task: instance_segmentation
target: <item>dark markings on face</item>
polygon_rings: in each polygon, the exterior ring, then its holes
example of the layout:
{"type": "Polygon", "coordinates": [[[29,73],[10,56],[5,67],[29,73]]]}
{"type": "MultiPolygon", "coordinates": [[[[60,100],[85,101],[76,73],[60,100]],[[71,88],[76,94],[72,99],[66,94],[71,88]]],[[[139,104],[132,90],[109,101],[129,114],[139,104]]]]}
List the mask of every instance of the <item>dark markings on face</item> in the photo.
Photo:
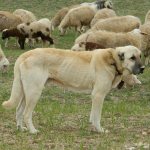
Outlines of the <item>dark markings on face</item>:
{"type": "Polygon", "coordinates": [[[50,31],[49,28],[46,28],[46,31],[49,32],[50,31]]]}
{"type": "Polygon", "coordinates": [[[119,53],[118,55],[120,60],[123,61],[124,59],[124,53],[119,53]]]}
{"type": "Polygon", "coordinates": [[[135,63],[132,69],[133,74],[138,74],[143,73],[145,67],[143,66],[142,65],[141,58],[140,60],[141,55],[138,57],[137,57],[134,55],[130,57],[130,60],[134,62],[135,63]]]}

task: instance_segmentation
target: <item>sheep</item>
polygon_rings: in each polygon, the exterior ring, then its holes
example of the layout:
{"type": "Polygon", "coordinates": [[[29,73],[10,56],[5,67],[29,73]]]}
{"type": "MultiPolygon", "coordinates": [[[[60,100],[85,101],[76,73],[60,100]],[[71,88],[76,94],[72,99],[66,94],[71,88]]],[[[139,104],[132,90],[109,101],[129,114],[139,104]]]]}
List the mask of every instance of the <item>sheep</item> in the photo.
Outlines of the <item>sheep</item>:
{"type": "MultiPolygon", "coordinates": [[[[144,23],[144,24],[140,26],[140,30],[141,30],[144,35],[145,33],[145,37],[146,35],[149,36],[150,36],[150,22],[148,22],[144,23]]],[[[149,47],[143,51],[145,59],[145,61],[144,59],[145,63],[146,67],[149,63],[150,65],[150,47],[149,47]]],[[[150,42],[150,39],[149,40],[150,42]]]]}
{"type": "Polygon", "coordinates": [[[22,21],[22,22],[26,23],[30,23],[34,21],[38,21],[37,20],[35,16],[32,12],[22,9],[17,9],[12,13],[15,15],[20,17],[22,21]]]}
{"type": "Polygon", "coordinates": [[[101,19],[107,19],[105,18],[115,17],[116,15],[115,11],[111,9],[105,8],[104,9],[98,10],[91,22],[90,26],[93,27],[95,23],[101,19]]]}
{"type": "Polygon", "coordinates": [[[24,49],[25,38],[29,37],[28,36],[26,33],[26,35],[21,33],[17,28],[13,28],[11,29],[6,29],[2,31],[2,39],[4,40],[10,37],[17,37],[18,38],[18,42],[20,46],[21,49],[24,49]]]}
{"type": "Polygon", "coordinates": [[[29,35],[29,37],[32,37],[32,33],[33,34],[39,31],[40,31],[45,35],[51,35],[51,30],[50,28],[51,24],[50,20],[46,18],[44,18],[40,19],[40,20],[29,23],[23,23],[17,26],[17,29],[21,31],[23,33],[25,33],[29,35]]]}
{"type": "Polygon", "coordinates": [[[72,5],[74,6],[65,7],[59,10],[52,19],[51,22],[52,20],[52,25],[51,29],[54,30],[55,27],[58,27],[65,16],[69,11],[70,10],[74,8],[76,8],[82,6],[88,6],[92,7],[97,6],[98,9],[107,8],[112,8],[112,2],[110,0],[104,1],[105,0],[100,0],[95,2],[89,3],[82,3],[79,5],[72,5]]]}
{"type": "Polygon", "coordinates": [[[58,28],[59,28],[59,29],[61,33],[60,35],[64,35],[64,32],[65,34],[67,28],[70,27],[75,27],[77,31],[81,33],[81,30],[82,26],[89,26],[91,21],[93,18],[96,12],[97,11],[92,8],[88,6],[82,6],[72,9],[69,11],[61,22],[58,28]]]}
{"type": "Polygon", "coordinates": [[[0,11],[0,32],[4,30],[4,29],[8,29],[12,28],[17,27],[17,25],[21,24],[22,22],[21,18],[7,11],[0,11]]]}
{"type": "Polygon", "coordinates": [[[23,34],[27,34],[29,35],[29,39],[32,39],[32,36],[33,34],[41,31],[43,35],[47,36],[51,36],[51,23],[49,19],[45,18],[41,19],[40,20],[29,23],[23,23],[17,26],[17,29],[20,30],[23,34]]]}
{"type": "Polygon", "coordinates": [[[9,62],[7,58],[6,58],[4,53],[1,47],[1,44],[0,47],[0,70],[3,72],[5,72],[9,64],[9,62]]]}
{"type": "MultiPolygon", "coordinates": [[[[16,37],[18,38],[18,42],[20,46],[21,49],[25,49],[24,48],[25,39],[29,37],[29,35],[27,34],[23,34],[25,33],[19,32],[21,31],[16,28],[11,28],[13,29],[5,29],[2,33],[2,39],[5,39],[11,37],[16,37]]],[[[49,36],[47,35],[46,37],[41,31],[37,31],[39,32],[33,33],[32,38],[37,39],[35,38],[41,37],[41,38],[43,42],[48,41],[50,45],[51,43],[52,45],[54,44],[53,39],[49,36]]]]}
{"type": "Polygon", "coordinates": [[[132,45],[142,50],[143,52],[149,48],[150,48],[150,42],[149,44],[150,36],[150,26],[146,25],[141,25],[143,26],[139,28],[141,29],[134,29],[133,31],[126,33],[119,33],[104,31],[98,30],[100,31],[90,31],[79,36],[75,41],[75,43],[71,50],[74,50],[79,51],[86,50],[86,42],[96,43],[97,44],[101,46],[97,48],[112,48],[120,46],[132,45]]]}
{"type": "Polygon", "coordinates": [[[69,7],[66,7],[61,9],[55,14],[56,15],[52,18],[51,23],[51,29],[54,30],[54,28],[55,28],[60,25],[60,23],[65,16],[68,12],[69,11],[69,7]]]}
{"type": "MultiPolygon", "coordinates": [[[[20,17],[13,14],[7,11],[0,11],[0,31],[1,33],[4,29],[8,29],[18,27],[16,26],[22,23],[22,21],[20,17]]],[[[5,43],[5,47],[8,47],[8,39],[5,43]]]]}
{"type": "Polygon", "coordinates": [[[140,19],[134,16],[129,15],[127,16],[118,16],[106,19],[101,20],[96,23],[91,29],[92,30],[105,30],[113,32],[129,32],[136,28],[140,28],[138,27],[142,24],[141,23],[140,19]]]}
{"type": "Polygon", "coordinates": [[[90,3],[86,2],[79,4],[82,6],[88,6],[95,7],[96,4],[97,9],[101,9],[106,8],[112,9],[113,7],[112,1],[110,0],[97,0],[97,1],[90,3]]]}
{"type": "MultiPolygon", "coordinates": [[[[150,64],[150,49],[146,49],[148,50],[144,51],[145,61],[145,65],[146,65],[150,64]]],[[[147,24],[147,22],[150,26],[150,10],[149,10],[146,15],[145,20],[145,24],[147,24]]]]}

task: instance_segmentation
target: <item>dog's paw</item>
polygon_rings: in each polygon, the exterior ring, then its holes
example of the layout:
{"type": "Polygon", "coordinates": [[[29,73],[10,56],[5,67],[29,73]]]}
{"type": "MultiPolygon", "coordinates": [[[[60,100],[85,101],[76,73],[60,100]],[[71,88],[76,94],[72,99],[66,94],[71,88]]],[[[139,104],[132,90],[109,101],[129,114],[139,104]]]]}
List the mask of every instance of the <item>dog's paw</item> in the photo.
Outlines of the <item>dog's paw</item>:
{"type": "Polygon", "coordinates": [[[29,130],[25,127],[17,126],[17,130],[18,130],[23,132],[29,130]]]}
{"type": "Polygon", "coordinates": [[[30,130],[31,135],[32,134],[36,134],[39,133],[39,130],[33,129],[34,130],[30,130]]]}
{"type": "Polygon", "coordinates": [[[90,129],[92,132],[105,133],[104,127],[103,129],[102,127],[96,128],[95,126],[91,125],[90,128],[90,129]]]}

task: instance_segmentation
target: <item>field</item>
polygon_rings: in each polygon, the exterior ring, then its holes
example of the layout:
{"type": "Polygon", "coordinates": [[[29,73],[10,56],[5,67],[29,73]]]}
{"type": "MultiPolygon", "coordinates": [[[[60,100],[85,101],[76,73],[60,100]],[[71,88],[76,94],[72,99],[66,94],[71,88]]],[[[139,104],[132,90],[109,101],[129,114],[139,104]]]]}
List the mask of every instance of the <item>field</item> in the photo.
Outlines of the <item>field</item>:
{"type": "MultiPolygon", "coordinates": [[[[0,106],[0,150],[52,150],[50,149],[59,150],[123,150],[128,149],[132,150],[134,149],[139,150],[150,149],[150,68],[146,67],[144,74],[138,76],[142,83],[142,85],[130,88],[124,88],[120,90],[112,90],[106,98],[104,104],[102,116],[102,126],[108,130],[108,133],[103,133],[99,134],[91,131],[89,121],[88,123],[91,106],[91,95],[74,93],[69,91],[65,91],[60,87],[45,88],[40,99],[33,115],[33,120],[36,128],[40,129],[40,133],[36,135],[32,135],[27,132],[20,132],[16,130],[15,114],[15,110],[4,110],[1,105],[0,106]]],[[[77,4],[85,1],[82,0],[32,0],[34,1],[26,0],[0,0],[0,10],[12,11],[18,8],[23,8],[32,11],[39,18],[46,17],[51,18],[56,12],[56,11],[62,7],[77,4]]],[[[8,99],[10,96],[13,78],[13,69],[15,61],[20,54],[30,49],[26,44],[26,50],[21,50],[14,46],[15,40],[11,39],[8,48],[4,48],[4,42],[0,38],[0,42],[5,53],[10,62],[9,69],[7,73],[0,74],[0,104],[4,101],[8,99]]],[[[113,0],[114,8],[118,15],[125,15],[129,14],[137,16],[144,22],[145,15],[150,8],[150,0],[113,0]]],[[[57,30],[52,34],[55,41],[55,46],[59,48],[70,48],[78,34],[73,31],[69,31],[66,36],[62,37],[59,36],[59,32],[57,30]]]]}

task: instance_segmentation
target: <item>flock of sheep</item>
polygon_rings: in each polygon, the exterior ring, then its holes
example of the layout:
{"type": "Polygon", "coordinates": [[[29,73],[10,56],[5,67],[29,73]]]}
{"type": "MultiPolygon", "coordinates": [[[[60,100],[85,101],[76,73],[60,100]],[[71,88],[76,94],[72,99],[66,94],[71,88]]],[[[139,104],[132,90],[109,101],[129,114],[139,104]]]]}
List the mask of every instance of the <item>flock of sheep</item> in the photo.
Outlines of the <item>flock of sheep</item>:
{"type": "MultiPolygon", "coordinates": [[[[37,20],[36,16],[32,12],[22,9],[16,9],[13,13],[6,11],[0,11],[0,32],[2,32],[2,39],[7,39],[5,42],[5,47],[7,47],[8,37],[17,37],[17,41],[21,49],[23,49],[26,41],[31,45],[29,46],[34,46],[35,41],[42,40],[44,45],[46,41],[50,43],[49,44],[53,45],[54,41],[51,36],[56,27],[58,27],[61,36],[65,35],[68,28],[70,29],[75,28],[75,30],[81,34],[75,41],[71,49],[77,51],[89,50],[93,50],[99,48],[112,48],[121,46],[132,45],[138,47],[142,51],[145,58],[145,65],[148,65],[150,62],[150,10],[146,15],[144,24],[141,24],[140,18],[133,16],[129,15],[125,16],[118,16],[114,10],[113,11],[113,6],[111,0],[97,0],[96,2],[88,3],[84,3],[60,9],[50,21],[48,18],[44,18],[37,20]]],[[[131,76],[136,83],[141,83],[135,76],[131,76]]]]}

